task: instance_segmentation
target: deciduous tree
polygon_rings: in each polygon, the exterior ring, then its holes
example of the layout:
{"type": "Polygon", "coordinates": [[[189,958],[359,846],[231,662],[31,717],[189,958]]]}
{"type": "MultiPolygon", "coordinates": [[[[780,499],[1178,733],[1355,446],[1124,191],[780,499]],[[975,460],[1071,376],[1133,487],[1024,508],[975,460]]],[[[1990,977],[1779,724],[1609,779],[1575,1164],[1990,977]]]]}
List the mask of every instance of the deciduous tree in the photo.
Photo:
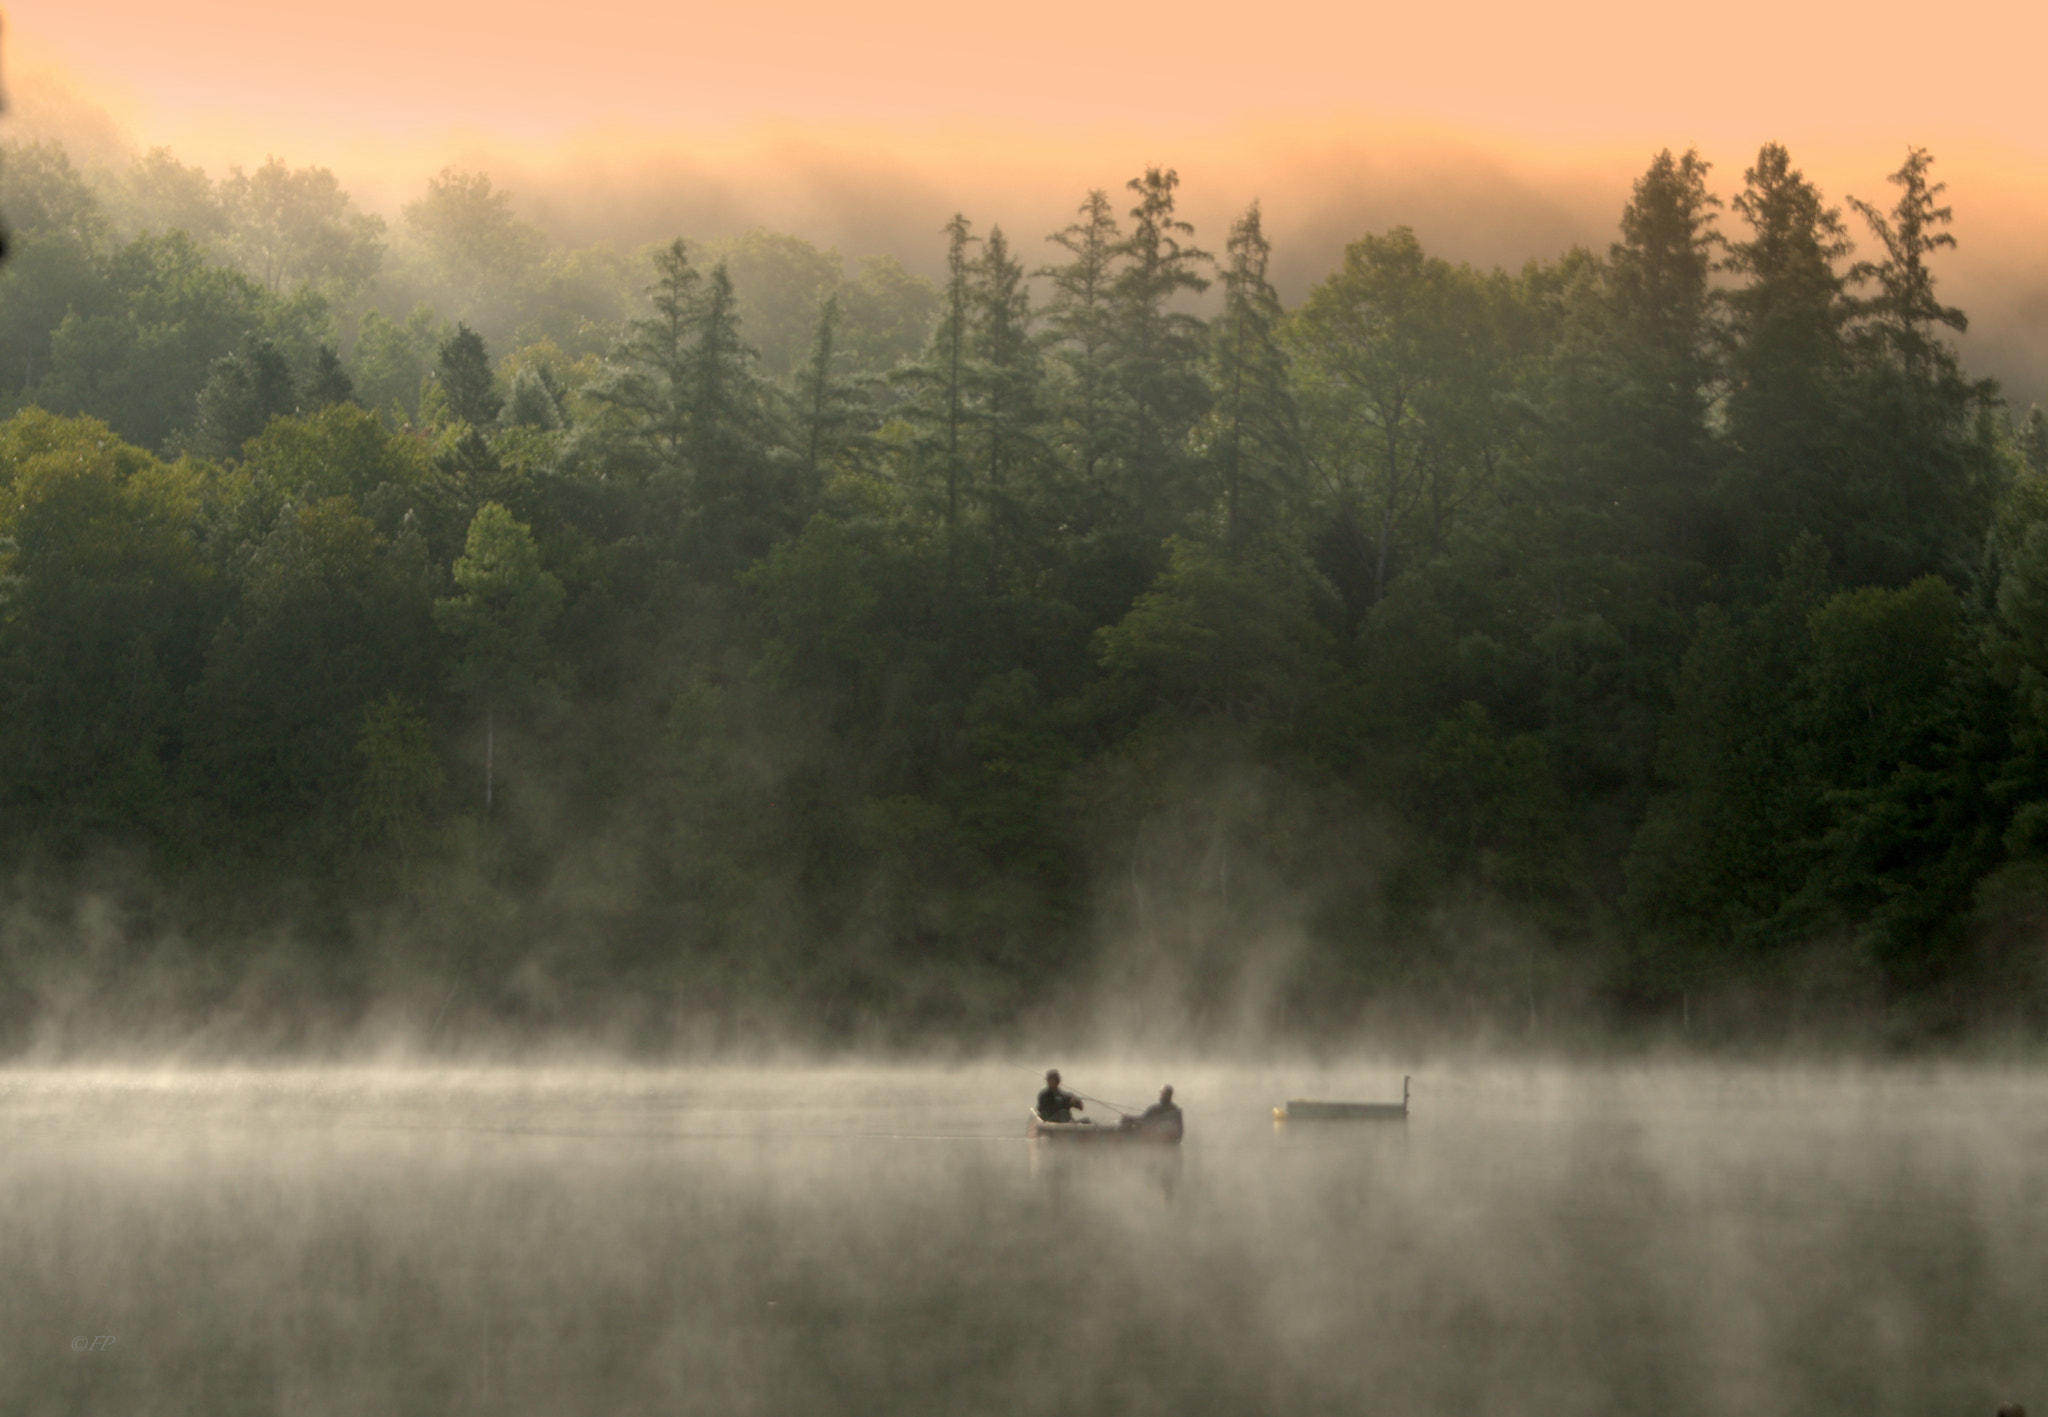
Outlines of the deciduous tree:
{"type": "Polygon", "coordinates": [[[220,187],[220,201],[228,229],[228,247],[244,271],[272,294],[304,281],[345,299],[357,293],[377,274],[383,254],[383,219],[356,211],[332,171],[317,166],[293,170],[273,155],[252,175],[235,166],[220,187]]]}
{"type": "Polygon", "coordinates": [[[434,602],[433,619],[458,647],[455,685],[483,708],[485,719],[485,809],[491,811],[495,797],[495,731],[498,713],[521,706],[547,677],[551,662],[549,632],[561,612],[564,594],[560,580],[544,568],[530,529],[495,502],[480,507],[470,525],[463,555],[454,563],[452,575],[460,594],[434,602]]]}

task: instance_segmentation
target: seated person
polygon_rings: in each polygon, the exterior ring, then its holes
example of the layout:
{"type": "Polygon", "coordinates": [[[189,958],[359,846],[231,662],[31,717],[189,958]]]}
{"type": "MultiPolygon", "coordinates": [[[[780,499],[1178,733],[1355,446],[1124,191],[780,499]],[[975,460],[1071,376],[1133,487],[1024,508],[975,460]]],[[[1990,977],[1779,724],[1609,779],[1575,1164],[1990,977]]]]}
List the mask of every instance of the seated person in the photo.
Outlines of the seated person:
{"type": "Polygon", "coordinates": [[[1172,1101],[1174,1088],[1170,1084],[1162,1087],[1158,1101],[1146,1108],[1135,1124],[1140,1127],[1180,1127],[1182,1120],[1181,1109],[1172,1101]]]}
{"type": "Polygon", "coordinates": [[[1073,1111],[1085,1109],[1085,1104],[1079,1097],[1060,1088],[1060,1074],[1056,1068],[1045,1073],[1046,1087],[1037,1095],[1036,1110],[1042,1122],[1054,1123],[1070,1123],[1074,1121],[1073,1111]]]}

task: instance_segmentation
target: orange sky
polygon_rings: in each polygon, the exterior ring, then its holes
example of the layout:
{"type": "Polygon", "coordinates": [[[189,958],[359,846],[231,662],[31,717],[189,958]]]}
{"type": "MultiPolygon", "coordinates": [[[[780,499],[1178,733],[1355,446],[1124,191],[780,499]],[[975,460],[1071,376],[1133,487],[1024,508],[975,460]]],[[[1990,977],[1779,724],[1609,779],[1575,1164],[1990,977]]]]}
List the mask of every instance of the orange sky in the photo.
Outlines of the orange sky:
{"type": "Polygon", "coordinates": [[[1195,0],[1139,6],[1057,0],[1034,7],[905,0],[742,0],[722,7],[662,0],[361,0],[345,7],[258,0],[12,0],[8,44],[124,90],[148,119],[169,129],[222,116],[298,139],[338,132],[408,137],[458,124],[521,141],[548,140],[596,123],[692,128],[770,120],[919,124],[964,118],[1043,129],[1130,122],[1160,131],[1333,110],[1457,125],[1546,142],[1623,137],[1684,145],[1929,129],[2048,151],[2048,104],[2041,99],[2048,7],[2040,3],[1842,4],[1818,0],[1726,0],[1704,7],[1617,0],[1484,0],[1477,4],[1372,4],[1359,0],[1195,0]]]}

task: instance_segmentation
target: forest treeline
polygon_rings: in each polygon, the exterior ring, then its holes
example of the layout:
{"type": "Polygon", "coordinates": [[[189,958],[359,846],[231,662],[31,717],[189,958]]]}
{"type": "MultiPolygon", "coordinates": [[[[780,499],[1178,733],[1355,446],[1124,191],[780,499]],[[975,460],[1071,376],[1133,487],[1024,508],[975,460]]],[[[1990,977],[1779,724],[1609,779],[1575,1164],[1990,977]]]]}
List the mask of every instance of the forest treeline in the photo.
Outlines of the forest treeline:
{"type": "Polygon", "coordinates": [[[13,230],[0,308],[0,853],[11,881],[0,933],[0,1037],[15,1048],[109,1017],[235,1027],[282,1046],[424,1000],[412,1022],[587,1028],[637,1047],[780,1025],[821,1036],[972,1037],[1115,998],[1128,1018],[1333,1035],[1406,1017],[1493,1031],[1854,1024],[1902,1039],[2048,1021],[2048,423],[1960,368],[1935,278],[1951,217],[1927,151],[1911,148],[1884,198],[1830,206],[1779,145],[1764,146],[1724,208],[1697,153],[1659,152],[1624,198],[1615,242],[1487,271],[1433,257],[1406,227],[1361,236],[1293,309],[1275,294],[1256,202],[1215,242],[1177,216],[1171,169],[1086,194],[1063,231],[1016,235],[955,217],[939,281],[772,232],[631,251],[555,248],[484,175],[444,169],[392,225],[356,209],[331,172],[276,161],[217,180],[157,149],[122,172],[81,173],[55,145],[0,153],[0,204],[13,230]]]}

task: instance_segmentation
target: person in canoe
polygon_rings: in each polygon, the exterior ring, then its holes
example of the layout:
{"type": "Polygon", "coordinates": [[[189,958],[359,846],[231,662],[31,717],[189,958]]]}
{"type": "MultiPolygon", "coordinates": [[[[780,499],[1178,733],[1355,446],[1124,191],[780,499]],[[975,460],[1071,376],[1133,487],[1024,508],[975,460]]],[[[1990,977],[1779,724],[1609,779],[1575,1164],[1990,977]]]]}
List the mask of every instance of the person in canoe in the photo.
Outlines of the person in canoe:
{"type": "Polygon", "coordinates": [[[1177,1132],[1182,1127],[1182,1113],[1180,1108],[1173,1100],[1174,1088],[1170,1084],[1162,1087],[1158,1101],[1150,1105],[1137,1117],[1124,1119],[1124,1126],[1128,1129],[1169,1129],[1177,1132]]]}
{"type": "Polygon", "coordinates": [[[1041,1121],[1051,1123],[1074,1123],[1073,1111],[1085,1109],[1085,1102],[1076,1095],[1061,1088],[1059,1071],[1055,1068],[1045,1072],[1046,1086],[1039,1092],[1036,1103],[1036,1110],[1041,1121]]]}

